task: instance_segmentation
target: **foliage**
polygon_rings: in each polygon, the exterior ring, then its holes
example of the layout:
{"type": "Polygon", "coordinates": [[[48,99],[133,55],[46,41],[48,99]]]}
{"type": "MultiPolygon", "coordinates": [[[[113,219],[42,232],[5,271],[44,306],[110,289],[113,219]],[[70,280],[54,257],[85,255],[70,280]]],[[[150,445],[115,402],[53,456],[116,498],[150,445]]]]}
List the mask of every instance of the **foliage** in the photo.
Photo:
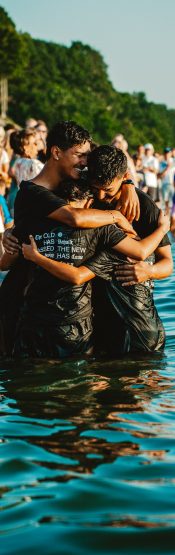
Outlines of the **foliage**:
{"type": "Polygon", "coordinates": [[[117,132],[123,132],[133,152],[138,143],[153,142],[156,149],[175,144],[175,110],[170,110],[164,105],[160,105],[147,101],[144,92],[130,94],[116,92],[108,78],[107,68],[100,53],[88,46],[79,42],[73,42],[69,48],[55,43],[32,39],[30,35],[17,32],[14,24],[4,10],[0,6],[0,75],[8,75],[10,96],[9,111],[9,116],[22,125],[27,117],[33,117],[45,120],[49,127],[60,119],[73,119],[88,128],[97,142],[109,143],[117,132]]]}
{"type": "Polygon", "coordinates": [[[23,43],[21,35],[16,31],[15,26],[13,22],[9,17],[5,10],[0,6],[0,77],[12,77],[16,75],[18,70],[23,63],[23,53],[24,55],[23,47],[23,43]]]}

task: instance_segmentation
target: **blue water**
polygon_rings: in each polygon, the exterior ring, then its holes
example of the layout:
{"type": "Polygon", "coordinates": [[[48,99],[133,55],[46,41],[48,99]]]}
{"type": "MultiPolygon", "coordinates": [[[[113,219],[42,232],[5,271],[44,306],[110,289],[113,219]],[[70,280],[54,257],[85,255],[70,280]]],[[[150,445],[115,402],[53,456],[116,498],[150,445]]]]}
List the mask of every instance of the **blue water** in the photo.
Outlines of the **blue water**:
{"type": "Polygon", "coordinates": [[[156,284],[155,293],[156,303],[166,328],[167,340],[165,353],[148,356],[139,356],[119,361],[70,361],[58,363],[53,362],[21,363],[17,366],[7,361],[1,365],[0,378],[1,411],[0,428],[0,459],[1,463],[0,482],[0,554],[5,555],[53,554],[70,555],[116,554],[120,555],[163,554],[175,553],[175,330],[174,325],[175,303],[175,292],[174,277],[156,284]]]}

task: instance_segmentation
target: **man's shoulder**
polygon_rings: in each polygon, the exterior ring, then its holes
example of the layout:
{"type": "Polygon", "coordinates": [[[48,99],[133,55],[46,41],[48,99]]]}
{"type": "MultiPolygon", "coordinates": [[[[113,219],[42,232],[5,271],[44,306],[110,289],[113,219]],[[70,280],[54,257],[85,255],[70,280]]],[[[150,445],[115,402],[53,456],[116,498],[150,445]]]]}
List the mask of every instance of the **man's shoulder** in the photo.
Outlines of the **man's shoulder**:
{"type": "Polygon", "coordinates": [[[144,192],[137,188],[136,190],[139,200],[141,209],[151,210],[153,214],[153,211],[157,216],[157,214],[159,211],[158,207],[148,194],[144,193],[144,192]]]}
{"type": "Polygon", "coordinates": [[[19,189],[17,195],[20,196],[25,192],[26,193],[27,193],[31,190],[34,190],[36,186],[35,185],[35,184],[28,180],[22,180],[20,184],[19,189]]]}

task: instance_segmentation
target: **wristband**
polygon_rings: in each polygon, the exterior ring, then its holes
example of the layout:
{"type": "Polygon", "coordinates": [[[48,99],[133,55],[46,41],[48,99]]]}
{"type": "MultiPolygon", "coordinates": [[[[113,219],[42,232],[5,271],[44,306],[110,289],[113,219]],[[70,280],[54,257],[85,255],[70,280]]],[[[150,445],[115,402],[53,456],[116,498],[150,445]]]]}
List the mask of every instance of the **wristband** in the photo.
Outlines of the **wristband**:
{"type": "Polygon", "coordinates": [[[133,183],[132,179],[126,179],[122,181],[122,185],[134,185],[134,181],[133,183]]]}

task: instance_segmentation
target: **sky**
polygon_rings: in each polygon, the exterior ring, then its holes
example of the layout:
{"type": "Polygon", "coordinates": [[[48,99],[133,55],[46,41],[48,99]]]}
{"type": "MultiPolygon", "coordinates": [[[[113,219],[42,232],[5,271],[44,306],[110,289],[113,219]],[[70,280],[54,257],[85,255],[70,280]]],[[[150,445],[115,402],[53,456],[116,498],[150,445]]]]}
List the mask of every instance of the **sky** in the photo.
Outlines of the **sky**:
{"type": "Polygon", "coordinates": [[[108,67],[108,75],[116,90],[124,92],[145,92],[147,99],[158,103],[165,104],[171,108],[175,108],[175,0],[85,0],[31,0],[0,0],[0,6],[4,7],[16,25],[17,30],[30,33],[32,37],[54,42],[68,46],[74,41],[80,41],[98,50],[102,55],[108,67]]]}

